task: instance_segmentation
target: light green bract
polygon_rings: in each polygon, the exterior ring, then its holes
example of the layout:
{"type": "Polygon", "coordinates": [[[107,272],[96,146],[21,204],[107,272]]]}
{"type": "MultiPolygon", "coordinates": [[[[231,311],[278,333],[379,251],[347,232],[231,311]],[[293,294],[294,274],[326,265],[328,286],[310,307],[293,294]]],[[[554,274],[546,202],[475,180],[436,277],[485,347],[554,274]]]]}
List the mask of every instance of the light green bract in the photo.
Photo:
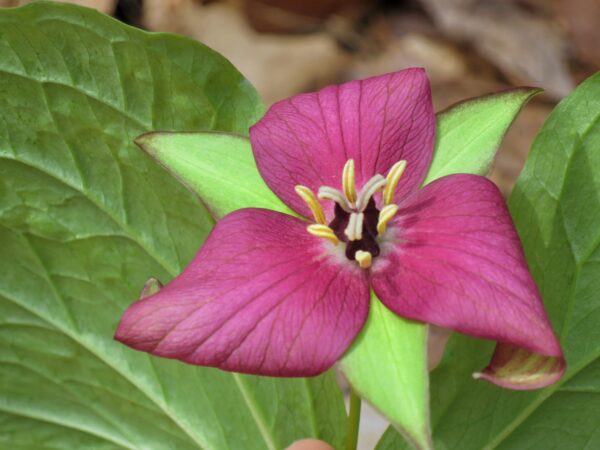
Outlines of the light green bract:
{"type": "Polygon", "coordinates": [[[199,197],[217,219],[235,210],[246,207],[265,208],[293,215],[295,214],[269,189],[257,170],[248,137],[222,133],[159,133],[147,133],[135,140],[137,144],[199,197]]]}
{"type": "Polygon", "coordinates": [[[111,340],[118,320],[151,275],[166,283],[184,268],[214,224],[202,203],[132,143],[137,136],[151,130],[223,130],[244,134],[264,110],[252,86],[222,57],[199,43],[176,36],[141,32],[91,10],[65,5],[35,3],[22,9],[0,9],[0,285],[0,449],[170,449],[241,450],[282,449],[295,440],[312,435],[340,447],[345,435],[345,416],[342,396],[331,373],[312,379],[280,379],[251,377],[186,365],[134,351],[111,340]]]}
{"type": "MultiPolygon", "coordinates": [[[[369,401],[406,435],[407,439],[420,448],[430,448],[426,335],[426,326],[400,318],[391,312],[373,295],[371,302],[371,314],[367,325],[341,362],[341,369],[361,396],[369,401]]],[[[199,196],[209,209],[219,217],[236,209],[248,207],[260,207],[293,214],[266,186],[255,166],[249,141],[241,136],[211,133],[152,133],[137,139],[140,146],[178,179],[199,196]]],[[[461,172],[483,175],[488,172],[498,147],[508,128],[524,104],[538,91],[533,89],[516,89],[484,98],[467,101],[438,115],[438,137],[432,167],[427,178],[431,181],[446,175],[461,172]]]]}
{"type": "Polygon", "coordinates": [[[438,137],[433,160],[424,185],[442,176],[458,173],[470,173],[480,175],[487,175],[490,170],[496,153],[507,131],[520,111],[531,98],[540,92],[538,88],[517,88],[463,102],[439,113],[436,132],[438,137]]]}
{"type": "Polygon", "coordinates": [[[417,448],[430,448],[428,389],[427,356],[426,354],[427,326],[401,318],[392,312],[372,293],[370,314],[364,329],[341,361],[340,367],[357,393],[366,399],[387,416],[393,424],[397,425],[407,439],[417,448]]]}
{"type": "MultiPolygon", "coordinates": [[[[600,296],[600,118],[600,74],[595,74],[557,106],[534,141],[529,158],[509,200],[509,206],[523,243],[530,268],[540,289],[546,308],[563,346],[567,361],[567,372],[559,382],[542,390],[527,393],[505,391],[468,379],[467,375],[481,365],[491,353],[490,345],[461,336],[451,338],[445,360],[432,375],[432,418],[436,448],[507,450],[526,448],[594,449],[600,447],[598,420],[600,416],[600,296]]],[[[401,436],[390,431],[378,446],[379,450],[404,448],[401,436]]]]}

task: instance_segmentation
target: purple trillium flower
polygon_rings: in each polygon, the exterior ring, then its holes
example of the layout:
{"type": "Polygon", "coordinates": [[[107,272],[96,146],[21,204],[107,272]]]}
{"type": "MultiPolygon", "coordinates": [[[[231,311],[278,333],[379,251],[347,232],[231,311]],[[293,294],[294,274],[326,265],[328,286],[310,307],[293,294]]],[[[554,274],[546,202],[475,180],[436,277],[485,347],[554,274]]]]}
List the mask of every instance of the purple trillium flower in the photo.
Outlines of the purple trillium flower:
{"type": "Polygon", "coordinates": [[[272,376],[312,376],[327,370],[340,358],[363,327],[368,315],[371,289],[390,310],[403,317],[433,324],[473,336],[498,341],[491,364],[476,376],[513,389],[539,388],[557,380],[566,369],[561,347],[552,330],[524,258],[520,241],[498,188],[484,177],[464,174],[445,176],[421,188],[432,158],[436,124],[428,79],[422,69],[412,69],[329,87],[315,93],[302,94],[274,104],[249,133],[258,170],[272,191],[302,218],[264,209],[241,209],[221,218],[192,262],[180,275],[157,293],[136,302],[124,313],[115,338],[131,347],[160,356],[231,371],[272,376]]]}

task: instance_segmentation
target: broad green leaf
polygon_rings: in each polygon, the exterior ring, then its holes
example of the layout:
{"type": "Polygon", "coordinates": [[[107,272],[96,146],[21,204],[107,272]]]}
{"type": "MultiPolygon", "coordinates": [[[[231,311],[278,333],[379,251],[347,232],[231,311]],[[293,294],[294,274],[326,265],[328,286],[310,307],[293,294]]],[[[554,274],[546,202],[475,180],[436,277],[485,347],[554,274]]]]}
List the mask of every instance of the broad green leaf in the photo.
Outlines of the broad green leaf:
{"type": "Polygon", "coordinates": [[[299,437],[317,436],[339,446],[343,439],[345,417],[341,396],[331,373],[314,379],[279,379],[250,377],[190,366],[136,352],[111,340],[122,310],[137,297],[149,276],[165,282],[183,270],[214,223],[200,201],[133,144],[134,137],[151,130],[224,130],[243,134],[263,111],[255,91],[227,61],[201,44],[181,37],[141,32],[90,10],[67,5],[35,3],[21,9],[0,9],[0,284],[0,448],[15,449],[281,449],[299,437]]]}
{"type": "MultiPolygon", "coordinates": [[[[530,392],[507,391],[482,382],[470,381],[468,374],[483,367],[494,345],[460,336],[452,337],[444,362],[432,376],[432,418],[434,426],[434,442],[442,449],[594,449],[600,447],[598,428],[600,413],[600,249],[600,115],[600,73],[586,81],[554,110],[534,142],[530,156],[509,201],[509,206],[523,243],[530,267],[542,294],[546,308],[563,345],[568,364],[567,372],[560,382],[542,390],[530,392]]],[[[402,448],[400,436],[389,431],[379,449],[402,448]]]]}
{"type": "Polygon", "coordinates": [[[213,217],[221,217],[234,210],[247,207],[264,208],[291,214],[295,214],[270,190],[258,172],[252,152],[249,139],[243,136],[227,133],[205,132],[203,133],[151,133],[143,135],[136,140],[137,144],[200,197],[204,203],[213,213],[213,217]]]}
{"type": "Polygon", "coordinates": [[[372,292],[370,315],[365,328],[341,361],[340,368],[358,394],[367,399],[390,419],[406,437],[410,441],[418,448],[426,449],[431,447],[429,439],[429,412],[426,400],[428,396],[428,382],[426,348],[427,328],[419,323],[409,321],[398,316],[386,308],[372,292]]]}
{"type": "Polygon", "coordinates": [[[455,105],[437,115],[437,142],[431,167],[424,183],[425,184],[443,176],[455,173],[469,173],[481,175],[486,175],[490,169],[497,151],[510,126],[520,111],[532,97],[538,94],[541,90],[533,88],[517,88],[502,92],[468,100],[455,105]]]}

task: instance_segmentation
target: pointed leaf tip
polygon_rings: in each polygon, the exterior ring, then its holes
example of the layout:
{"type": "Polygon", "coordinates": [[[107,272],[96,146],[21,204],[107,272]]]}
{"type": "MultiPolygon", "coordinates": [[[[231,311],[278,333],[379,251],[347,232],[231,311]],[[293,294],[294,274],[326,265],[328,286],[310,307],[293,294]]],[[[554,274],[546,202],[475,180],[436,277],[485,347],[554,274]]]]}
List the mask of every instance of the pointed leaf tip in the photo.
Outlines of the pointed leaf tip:
{"type": "Polygon", "coordinates": [[[424,184],[427,184],[443,176],[455,173],[469,173],[481,175],[486,175],[490,170],[497,151],[505,135],[521,110],[535,95],[539,94],[542,90],[538,88],[526,87],[520,87],[462,101],[453,105],[437,114],[437,129],[436,134],[437,140],[431,165],[424,184]]]}
{"type": "Polygon", "coordinates": [[[340,369],[356,392],[390,420],[394,427],[398,430],[418,449],[431,449],[431,441],[429,419],[427,360],[427,325],[401,318],[385,307],[372,291],[369,317],[367,323],[351,347],[340,361],[340,369]]]}

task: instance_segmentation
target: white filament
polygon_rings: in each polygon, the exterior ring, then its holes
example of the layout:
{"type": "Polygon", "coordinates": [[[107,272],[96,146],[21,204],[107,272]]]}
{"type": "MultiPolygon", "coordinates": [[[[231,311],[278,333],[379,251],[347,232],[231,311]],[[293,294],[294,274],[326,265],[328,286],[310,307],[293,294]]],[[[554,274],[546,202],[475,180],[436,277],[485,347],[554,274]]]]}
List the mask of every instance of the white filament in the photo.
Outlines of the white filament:
{"type": "Polygon", "coordinates": [[[319,188],[318,194],[318,198],[322,200],[331,200],[335,202],[345,211],[349,213],[351,212],[351,207],[349,203],[344,194],[340,191],[328,186],[323,186],[319,188]]]}
{"type": "Polygon", "coordinates": [[[374,194],[385,187],[387,181],[382,175],[378,174],[370,179],[362,188],[359,194],[356,206],[360,212],[364,211],[369,201],[374,194]]]}

